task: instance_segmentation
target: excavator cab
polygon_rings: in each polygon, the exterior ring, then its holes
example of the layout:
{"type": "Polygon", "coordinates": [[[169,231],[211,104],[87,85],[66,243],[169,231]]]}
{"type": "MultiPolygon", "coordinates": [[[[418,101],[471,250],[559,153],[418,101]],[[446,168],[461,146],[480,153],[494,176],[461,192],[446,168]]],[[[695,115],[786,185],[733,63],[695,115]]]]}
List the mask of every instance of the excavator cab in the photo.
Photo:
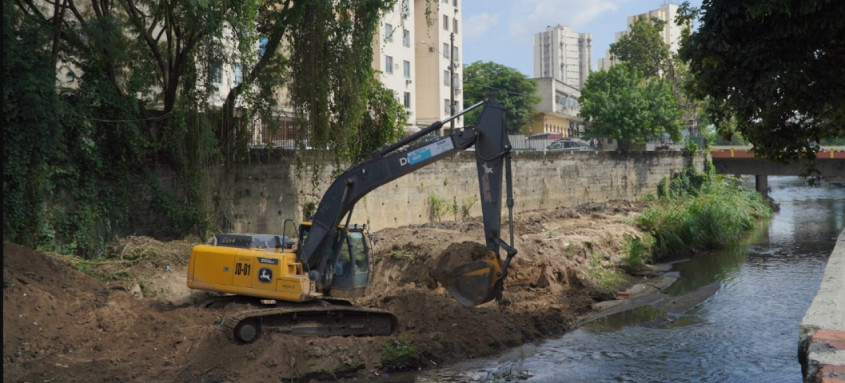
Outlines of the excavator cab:
{"type": "MultiPolygon", "coordinates": [[[[325,257],[327,264],[326,278],[329,286],[328,295],[343,298],[354,298],[363,296],[370,278],[371,248],[366,235],[366,226],[357,225],[343,226],[338,227],[334,246],[328,248],[325,257]]],[[[304,243],[309,233],[311,226],[309,221],[300,226],[299,237],[300,243],[304,243]]]]}

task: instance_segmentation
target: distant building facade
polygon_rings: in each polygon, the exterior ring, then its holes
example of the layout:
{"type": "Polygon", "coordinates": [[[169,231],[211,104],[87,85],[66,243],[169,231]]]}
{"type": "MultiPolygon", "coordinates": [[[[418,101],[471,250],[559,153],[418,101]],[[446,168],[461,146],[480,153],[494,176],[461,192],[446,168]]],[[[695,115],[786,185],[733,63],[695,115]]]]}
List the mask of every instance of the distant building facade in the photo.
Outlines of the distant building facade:
{"type": "MultiPolygon", "coordinates": [[[[383,16],[374,44],[373,66],[379,79],[386,88],[393,91],[397,101],[405,107],[407,122],[406,132],[410,133],[437,121],[442,120],[462,109],[462,68],[461,64],[462,28],[460,7],[463,0],[438,0],[428,5],[426,0],[399,0],[394,7],[383,16]],[[430,12],[426,12],[426,6],[430,6],[430,12]]],[[[463,123],[460,117],[456,123],[463,123]]]]}
{"type": "Polygon", "coordinates": [[[534,78],[553,78],[563,83],[580,89],[584,84],[591,70],[592,54],[592,39],[590,33],[579,33],[566,26],[548,26],[545,31],[536,34],[534,45],[534,78]]]}
{"type": "MultiPolygon", "coordinates": [[[[414,0],[415,16],[415,31],[418,38],[415,44],[416,76],[416,103],[417,107],[416,122],[417,127],[421,128],[437,121],[442,120],[463,109],[462,74],[463,69],[462,48],[463,25],[460,11],[463,0],[436,0],[436,8],[432,3],[430,17],[426,15],[427,0],[414,0]]],[[[463,127],[463,117],[455,121],[456,127],[463,127]]]]}
{"type": "MultiPolygon", "coordinates": [[[[683,28],[675,23],[675,18],[680,7],[676,4],[666,3],[657,9],[644,13],[627,17],[627,30],[623,32],[615,32],[615,41],[619,41],[630,29],[633,24],[639,20],[649,20],[653,18],[664,21],[665,25],[661,33],[662,40],[669,46],[670,53],[677,53],[680,47],[681,33],[683,28]]],[[[606,49],[605,57],[597,59],[597,66],[598,70],[606,70],[619,62],[610,53],[609,49],[606,49]]]]}
{"type": "Polygon", "coordinates": [[[583,120],[578,115],[580,108],[578,101],[580,94],[580,89],[550,77],[531,79],[537,86],[537,93],[541,102],[535,105],[536,114],[528,130],[530,134],[555,133],[561,133],[563,137],[577,136],[584,131],[583,120]]]}

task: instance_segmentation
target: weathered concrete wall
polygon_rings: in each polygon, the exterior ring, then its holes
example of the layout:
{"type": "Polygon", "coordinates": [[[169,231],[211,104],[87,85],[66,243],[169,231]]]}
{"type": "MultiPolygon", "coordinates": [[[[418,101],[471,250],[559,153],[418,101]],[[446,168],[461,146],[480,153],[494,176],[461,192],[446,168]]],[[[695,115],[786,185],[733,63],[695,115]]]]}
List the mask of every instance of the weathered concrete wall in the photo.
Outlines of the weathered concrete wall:
{"type": "MultiPolygon", "coordinates": [[[[636,152],[623,154],[614,152],[514,152],[513,159],[515,212],[566,206],[570,207],[590,202],[600,202],[615,199],[636,199],[648,193],[655,193],[658,181],[682,170],[689,159],[681,152],[636,152]]],[[[218,220],[222,229],[237,232],[281,232],[283,220],[289,218],[297,222],[302,219],[302,208],[307,203],[317,203],[330,182],[333,168],[327,166],[315,191],[309,181],[297,181],[295,162],[290,152],[277,151],[237,170],[219,170],[214,176],[214,199],[218,207],[218,220]]],[[[359,201],[353,213],[352,222],[369,224],[372,230],[405,225],[431,222],[435,220],[452,220],[481,214],[478,198],[479,191],[473,152],[468,151],[437,162],[378,188],[359,201]]],[[[703,156],[695,159],[696,168],[702,170],[703,156]]]]}
{"type": "Polygon", "coordinates": [[[805,382],[809,383],[826,382],[840,382],[845,381],[845,229],[838,237],[836,245],[829,258],[821,284],[817,293],[800,324],[798,357],[801,364],[805,382]]]}

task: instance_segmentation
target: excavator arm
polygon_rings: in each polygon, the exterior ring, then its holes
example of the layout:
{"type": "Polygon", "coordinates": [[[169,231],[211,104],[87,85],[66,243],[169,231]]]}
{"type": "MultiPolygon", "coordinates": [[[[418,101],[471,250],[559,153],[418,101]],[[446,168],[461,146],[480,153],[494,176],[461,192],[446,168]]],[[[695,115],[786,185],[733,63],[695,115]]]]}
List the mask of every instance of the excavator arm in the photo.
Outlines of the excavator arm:
{"type": "Polygon", "coordinates": [[[307,268],[310,279],[316,283],[319,290],[328,292],[333,284],[330,257],[340,245],[342,238],[338,231],[344,217],[351,216],[355,203],[371,191],[384,184],[406,175],[456,152],[464,150],[474,145],[479,179],[480,197],[488,255],[484,258],[467,263],[455,269],[451,280],[442,281],[452,295],[464,306],[474,306],[499,297],[508,266],[516,251],[513,247],[513,231],[512,216],[513,200],[511,170],[511,147],[505,127],[505,113],[500,105],[492,101],[485,101],[474,105],[443,121],[439,121],[396,143],[374,152],[368,160],[350,167],[331,184],[323,196],[313,217],[307,237],[298,252],[299,261],[307,268]],[[483,109],[477,126],[455,131],[450,135],[421,147],[410,150],[401,150],[407,145],[411,145],[422,137],[441,128],[445,123],[483,105],[483,109]],[[505,177],[510,227],[510,245],[500,237],[502,190],[503,177],[505,177]],[[503,248],[507,254],[503,261],[499,254],[503,248]]]}

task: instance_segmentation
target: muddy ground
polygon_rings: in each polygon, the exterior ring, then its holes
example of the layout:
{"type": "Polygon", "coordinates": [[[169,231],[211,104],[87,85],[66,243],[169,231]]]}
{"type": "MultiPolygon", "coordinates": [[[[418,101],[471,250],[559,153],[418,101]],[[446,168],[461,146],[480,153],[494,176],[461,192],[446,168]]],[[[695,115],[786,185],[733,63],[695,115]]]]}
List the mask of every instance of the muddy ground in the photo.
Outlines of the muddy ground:
{"type": "Polygon", "coordinates": [[[480,219],[387,229],[373,233],[375,252],[375,276],[367,296],[354,302],[359,305],[390,310],[399,318],[399,331],[392,337],[344,337],[310,338],[281,334],[263,334],[255,343],[244,345],[233,343],[223,323],[238,307],[203,308],[209,293],[188,290],[185,283],[186,265],[191,247],[201,241],[197,238],[163,243],[144,237],[130,237],[113,244],[110,251],[117,256],[107,263],[88,263],[55,254],[36,253],[32,249],[6,242],[3,249],[3,382],[261,382],[329,380],[344,377],[375,377],[394,367],[382,359],[387,346],[411,345],[419,354],[419,364],[410,368],[424,368],[490,354],[570,330],[579,319],[590,315],[593,303],[613,298],[613,291],[601,286],[598,270],[615,268],[623,259],[625,238],[640,235],[628,219],[644,206],[635,202],[617,201],[568,209],[520,213],[515,218],[515,247],[520,250],[511,267],[502,300],[470,308],[461,307],[434,278],[433,270],[450,244],[484,243],[480,219]]]}

